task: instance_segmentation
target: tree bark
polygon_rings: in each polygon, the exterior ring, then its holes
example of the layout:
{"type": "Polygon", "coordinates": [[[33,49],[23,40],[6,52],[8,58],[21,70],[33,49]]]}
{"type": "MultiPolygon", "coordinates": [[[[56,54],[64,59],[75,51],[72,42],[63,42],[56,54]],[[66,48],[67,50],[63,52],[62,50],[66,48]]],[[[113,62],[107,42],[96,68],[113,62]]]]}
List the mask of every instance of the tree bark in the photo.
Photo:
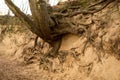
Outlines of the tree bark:
{"type": "Polygon", "coordinates": [[[42,0],[29,0],[31,10],[33,19],[37,26],[37,28],[39,31],[41,35],[40,37],[47,42],[51,42],[52,38],[51,35],[51,31],[49,25],[50,16],[49,15],[47,10],[46,3],[42,0]]]}

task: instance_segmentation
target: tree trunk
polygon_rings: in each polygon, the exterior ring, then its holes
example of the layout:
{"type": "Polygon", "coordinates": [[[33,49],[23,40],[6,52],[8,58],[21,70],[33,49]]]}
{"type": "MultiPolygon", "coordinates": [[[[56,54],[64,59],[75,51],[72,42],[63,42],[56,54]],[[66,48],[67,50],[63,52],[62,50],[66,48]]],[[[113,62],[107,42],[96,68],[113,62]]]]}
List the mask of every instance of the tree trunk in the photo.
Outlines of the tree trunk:
{"type": "Polygon", "coordinates": [[[42,36],[38,36],[40,37],[47,42],[51,42],[52,38],[51,35],[51,31],[49,25],[50,16],[48,15],[47,6],[46,8],[46,3],[42,0],[29,0],[31,10],[33,19],[35,23],[37,26],[36,28],[38,29],[41,35],[42,36]]]}

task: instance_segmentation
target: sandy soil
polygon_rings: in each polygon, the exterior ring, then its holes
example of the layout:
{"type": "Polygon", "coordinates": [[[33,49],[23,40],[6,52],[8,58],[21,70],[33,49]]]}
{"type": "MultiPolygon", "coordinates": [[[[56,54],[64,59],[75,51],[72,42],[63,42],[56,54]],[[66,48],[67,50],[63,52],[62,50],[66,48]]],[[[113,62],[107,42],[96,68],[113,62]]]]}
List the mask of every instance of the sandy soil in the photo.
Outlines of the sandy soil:
{"type": "MultiPolygon", "coordinates": [[[[98,59],[96,54],[94,53],[88,53],[86,54],[80,58],[82,60],[77,60],[70,55],[68,55],[65,62],[61,65],[58,60],[57,58],[53,60],[54,62],[53,67],[52,65],[52,70],[49,71],[39,68],[39,64],[38,63],[27,65],[24,64],[19,61],[13,57],[10,57],[2,55],[0,57],[0,80],[120,80],[120,61],[115,58],[114,56],[108,55],[106,55],[103,59],[102,57],[102,62],[98,62],[97,58],[98,59]],[[57,71],[52,71],[55,70],[57,71]]],[[[1,53],[5,51],[2,48],[2,51],[0,50],[1,53]]],[[[1,44],[2,46],[0,47],[4,48],[2,47],[6,47],[1,44]]],[[[91,49],[89,49],[88,52],[91,51],[91,49]]],[[[69,41],[68,39],[67,42],[69,41]]]]}

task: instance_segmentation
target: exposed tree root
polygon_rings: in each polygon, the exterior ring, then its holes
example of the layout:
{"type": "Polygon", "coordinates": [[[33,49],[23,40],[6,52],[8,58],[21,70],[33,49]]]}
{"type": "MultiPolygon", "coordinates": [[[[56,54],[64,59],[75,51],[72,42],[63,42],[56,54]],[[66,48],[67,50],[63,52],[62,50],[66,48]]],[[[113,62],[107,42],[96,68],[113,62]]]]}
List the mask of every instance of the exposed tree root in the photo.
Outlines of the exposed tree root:
{"type": "Polygon", "coordinates": [[[79,0],[67,2],[56,6],[56,7],[53,8],[53,12],[48,11],[45,2],[42,0],[37,1],[37,0],[29,0],[31,9],[33,15],[32,16],[33,20],[23,13],[18,7],[13,4],[11,0],[5,0],[5,1],[8,6],[19,19],[24,22],[25,25],[34,33],[38,36],[35,40],[35,43],[34,48],[37,44],[37,40],[39,36],[41,38],[46,42],[48,42],[53,49],[44,56],[52,55],[52,56],[56,54],[58,51],[60,47],[61,43],[61,39],[63,35],[67,34],[71,34],[80,35],[86,32],[87,34],[87,36],[88,42],[85,43],[85,48],[84,46],[83,53],[84,53],[87,43],[93,41],[87,30],[90,26],[92,24],[94,24],[92,20],[90,24],[84,24],[76,23],[77,21],[72,22],[73,17],[78,15],[81,14],[93,14],[100,11],[105,8],[111,3],[117,0],[103,0],[87,7],[88,8],[81,8],[80,4],[81,4],[79,0]],[[54,18],[53,20],[51,17],[51,15],[54,18]],[[100,6],[98,9],[97,6],[100,5],[100,6]],[[52,24],[52,26],[50,25],[48,24],[52,24]],[[47,13],[51,12],[50,13],[50,14],[47,13]],[[39,7],[40,6],[42,7],[39,7]],[[40,16],[42,17],[39,17],[40,16]]]}

